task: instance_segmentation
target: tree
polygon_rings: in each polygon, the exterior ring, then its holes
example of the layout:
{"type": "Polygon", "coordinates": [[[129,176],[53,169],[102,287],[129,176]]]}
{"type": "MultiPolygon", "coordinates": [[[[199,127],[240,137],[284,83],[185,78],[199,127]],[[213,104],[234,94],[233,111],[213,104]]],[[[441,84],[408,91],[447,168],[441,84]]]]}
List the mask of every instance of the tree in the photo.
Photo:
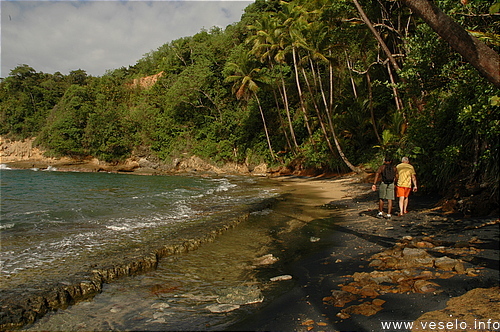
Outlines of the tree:
{"type": "Polygon", "coordinates": [[[275,160],[275,156],[273,151],[264,113],[257,92],[259,89],[258,83],[262,81],[260,76],[261,72],[261,68],[254,68],[249,60],[244,53],[240,53],[240,64],[234,63],[227,63],[227,70],[230,74],[226,77],[225,81],[228,82],[233,83],[232,90],[238,100],[243,100],[247,103],[250,98],[254,97],[257,102],[262,119],[265,133],[271,157],[275,160]]]}
{"type": "Polygon", "coordinates": [[[474,67],[485,77],[498,88],[500,88],[500,58],[499,54],[475,37],[470,34],[452,19],[441,11],[434,3],[427,0],[400,0],[420,17],[439,35],[450,44],[453,49],[459,53],[474,67]]]}
{"type": "Polygon", "coordinates": [[[252,46],[251,53],[259,58],[262,63],[267,63],[273,71],[277,71],[278,80],[277,84],[279,91],[285,110],[288,122],[288,128],[292,139],[294,151],[299,149],[291,115],[289,103],[289,98],[285,81],[284,72],[288,68],[284,62],[275,61],[278,54],[283,51],[280,41],[281,27],[277,18],[268,13],[263,13],[264,17],[254,24],[247,27],[254,33],[246,38],[246,43],[254,44],[252,46]]]}

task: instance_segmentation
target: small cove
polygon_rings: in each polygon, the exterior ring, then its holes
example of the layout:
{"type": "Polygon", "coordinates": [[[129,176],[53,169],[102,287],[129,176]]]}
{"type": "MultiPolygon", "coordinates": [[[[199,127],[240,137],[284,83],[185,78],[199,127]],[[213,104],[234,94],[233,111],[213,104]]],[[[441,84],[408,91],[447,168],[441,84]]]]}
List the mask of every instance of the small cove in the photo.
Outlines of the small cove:
{"type": "MultiPolygon", "coordinates": [[[[131,330],[152,331],[169,330],[173,331],[186,330],[223,330],[248,316],[273,298],[293,287],[295,280],[271,282],[270,278],[286,274],[287,263],[317,248],[322,243],[312,243],[311,239],[322,235],[323,227],[314,223],[304,228],[304,221],[297,221],[297,216],[311,213],[319,216],[328,217],[332,212],[318,207],[304,207],[290,195],[286,196],[271,208],[253,212],[248,219],[218,236],[214,241],[202,244],[198,249],[164,258],[160,261],[156,270],[135,276],[122,278],[105,285],[101,294],[97,295],[93,300],[76,304],[68,309],[49,314],[27,329],[32,331],[41,330],[69,330],[73,331],[104,330],[131,330]],[[233,311],[221,313],[209,311],[214,306],[219,305],[224,294],[248,290],[256,291],[264,303],[242,304],[233,311]],[[270,254],[279,261],[269,265],[258,265],[259,258],[270,254]],[[309,213],[303,209],[312,209],[309,213]]],[[[332,223],[334,219],[325,219],[332,223]]]]}
{"type": "MultiPolygon", "coordinates": [[[[173,233],[191,234],[191,230],[200,234],[209,231],[210,220],[225,221],[243,213],[242,206],[249,206],[273,197],[278,197],[278,204],[270,208],[266,205],[254,209],[247,219],[217,236],[214,241],[201,244],[196,250],[176,254],[160,259],[157,268],[152,271],[118,279],[104,284],[101,293],[90,299],[54,313],[49,313],[32,325],[24,326],[31,330],[220,330],[234,323],[258,307],[259,303],[242,305],[236,310],[226,313],[213,313],[207,308],[217,303],[222,294],[245,290],[257,291],[257,301],[262,297],[267,300],[291,287],[294,281],[269,282],[269,278],[286,273],[280,261],[270,266],[256,266],[255,259],[267,254],[280,258],[288,245],[305,246],[305,250],[311,250],[310,231],[306,233],[298,232],[304,224],[300,216],[307,214],[315,217],[328,216],[330,212],[316,207],[306,207],[311,211],[303,211],[304,206],[291,195],[282,195],[276,182],[244,177],[227,177],[220,179],[208,179],[217,183],[207,206],[201,199],[194,199],[192,206],[204,212],[191,219],[184,218],[181,228],[173,233]],[[221,182],[228,189],[217,190],[221,182]]],[[[131,245],[126,241],[118,245],[116,252],[132,252],[167,241],[166,234],[159,227],[148,229],[139,236],[140,241],[131,245]]],[[[99,253],[78,256],[81,263],[87,266],[99,258],[99,253]]],[[[47,269],[46,274],[47,280],[64,279],[62,271],[47,269]]],[[[119,190],[115,187],[112,191],[104,190],[114,194],[119,190]]],[[[25,271],[26,280],[33,275],[25,271]]],[[[73,258],[66,258],[63,267],[73,258]]],[[[24,288],[25,283],[18,286],[24,288]]]]}

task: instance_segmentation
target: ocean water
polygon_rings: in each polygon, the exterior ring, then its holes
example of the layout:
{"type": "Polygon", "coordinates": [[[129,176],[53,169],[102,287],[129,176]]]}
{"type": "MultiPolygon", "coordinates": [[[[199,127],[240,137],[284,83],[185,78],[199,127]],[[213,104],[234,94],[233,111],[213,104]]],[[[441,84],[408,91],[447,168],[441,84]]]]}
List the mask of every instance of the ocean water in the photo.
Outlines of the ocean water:
{"type": "Polygon", "coordinates": [[[98,173],[82,173],[30,170],[11,170],[0,166],[1,214],[0,231],[1,259],[0,290],[16,289],[28,291],[32,284],[44,284],[54,280],[64,282],[65,275],[85,270],[109,257],[116,257],[154,244],[160,245],[180,230],[199,229],[198,225],[203,225],[242,212],[244,207],[271,197],[278,197],[278,203],[271,208],[252,212],[247,220],[218,236],[213,242],[205,243],[196,250],[162,258],[156,270],[121,278],[103,286],[102,292],[91,299],[48,314],[24,328],[30,331],[93,331],[116,330],[163,331],[225,330],[256,311],[277,296],[293,287],[295,280],[272,282],[271,278],[288,273],[286,262],[308,253],[322,242],[310,242],[311,237],[323,237],[323,227],[307,226],[297,216],[311,213],[319,218],[328,217],[331,212],[313,207],[306,207],[278,187],[276,182],[258,178],[233,176],[213,177],[173,176],[147,176],[98,173]],[[255,294],[255,303],[227,303],[228,296],[243,293],[255,294]],[[276,264],[262,266],[255,262],[268,254],[276,258],[276,264]],[[218,307],[230,304],[232,309],[228,312],[217,312],[218,307]]]}
{"type": "Polygon", "coordinates": [[[114,250],[128,250],[161,236],[166,237],[180,227],[187,227],[201,218],[224,211],[273,195],[272,190],[260,188],[256,180],[249,178],[226,177],[210,178],[179,176],[153,176],[25,170],[9,170],[4,167],[1,171],[1,210],[0,233],[2,260],[0,278],[12,279],[23,273],[36,273],[40,270],[50,270],[51,266],[64,266],[64,262],[71,261],[72,265],[79,257],[87,264],[89,259],[114,250]]]}

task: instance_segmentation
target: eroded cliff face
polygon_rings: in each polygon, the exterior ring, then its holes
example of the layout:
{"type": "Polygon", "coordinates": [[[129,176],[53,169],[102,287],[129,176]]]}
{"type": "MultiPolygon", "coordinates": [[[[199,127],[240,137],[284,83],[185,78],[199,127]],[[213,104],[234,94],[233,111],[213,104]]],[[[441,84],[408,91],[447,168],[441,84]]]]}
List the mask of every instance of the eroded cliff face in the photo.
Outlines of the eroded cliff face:
{"type": "Polygon", "coordinates": [[[0,164],[5,164],[9,167],[19,169],[27,169],[31,168],[44,169],[51,167],[63,171],[85,171],[89,172],[104,171],[113,171],[117,172],[121,171],[128,172],[132,171],[139,166],[137,162],[134,163],[132,159],[121,163],[111,164],[105,163],[95,158],[90,157],[77,159],[69,157],[47,157],[45,154],[46,150],[40,148],[35,146],[35,137],[19,141],[8,139],[4,137],[0,137],[0,164]]]}
{"type": "Polygon", "coordinates": [[[177,173],[202,173],[258,175],[259,176],[267,175],[269,171],[267,165],[263,163],[259,165],[252,165],[232,163],[227,163],[223,165],[215,165],[196,156],[188,156],[176,158],[169,162],[161,161],[157,158],[151,155],[133,155],[127,159],[119,162],[111,163],[107,163],[91,157],[80,159],[74,159],[69,157],[55,158],[51,158],[44,156],[45,151],[39,148],[34,146],[35,137],[21,141],[14,141],[0,137],[0,164],[6,164],[10,167],[23,169],[32,168],[44,169],[50,166],[62,171],[111,172],[134,172],[148,174],[177,173]]]}
{"type": "Polygon", "coordinates": [[[161,76],[163,76],[164,72],[162,71],[157,74],[144,77],[135,79],[130,83],[128,85],[133,88],[140,87],[146,89],[147,89],[154,85],[161,76]]]}
{"type": "Polygon", "coordinates": [[[45,151],[42,150],[34,146],[35,138],[29,138],[22,141],[15,141],[0,137],[0,162],[3,163],[26,161],[32,160],[35,161],[50,161],[54,158],[48,158],[43,155],[45,151]]]}

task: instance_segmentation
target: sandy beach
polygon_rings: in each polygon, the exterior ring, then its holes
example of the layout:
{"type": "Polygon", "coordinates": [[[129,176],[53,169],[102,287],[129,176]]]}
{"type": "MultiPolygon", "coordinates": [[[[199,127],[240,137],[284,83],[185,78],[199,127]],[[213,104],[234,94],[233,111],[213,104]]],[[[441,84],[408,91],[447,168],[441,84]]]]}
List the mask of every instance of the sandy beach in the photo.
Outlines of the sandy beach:
{"type": "Polygon", "coordinates": [[[371,191],[371,184],[353,175],[339,178],[321,178],[283,177],[277,179],[292,196],[291,203],[303,206],[295,217],[301,222],[316,222],[327,215],[339,217],[341,221],[325,224],[325,236],[314,240],[324,244],[307,258],[291,262],[289,269],[296,283],[292,290],[273,301],[243,322],[232,327],[232,330],[253,331],[458,331],[466,330],[491,331],[500,329],[499,246],[499,221],[497,216],[480,219],[465,218],[442,211],[437,205],[438,198],[414,194],[410,199],[409,214],[388,220],[376,218],[378,193],[371,191]]]}

